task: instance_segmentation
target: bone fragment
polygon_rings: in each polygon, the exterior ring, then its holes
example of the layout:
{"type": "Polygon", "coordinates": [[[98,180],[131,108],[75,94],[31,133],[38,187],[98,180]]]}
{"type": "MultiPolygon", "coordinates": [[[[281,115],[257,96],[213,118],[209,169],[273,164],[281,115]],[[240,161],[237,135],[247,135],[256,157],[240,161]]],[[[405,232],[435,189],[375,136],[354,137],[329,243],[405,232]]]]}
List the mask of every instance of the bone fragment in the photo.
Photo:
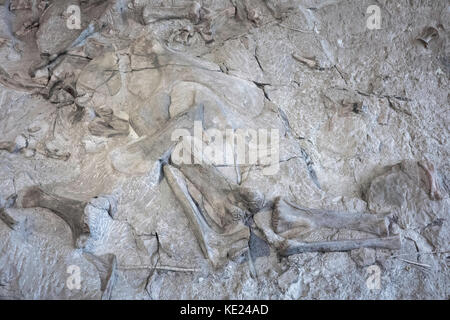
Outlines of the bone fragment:
{"type": "Polygon", "coordinates": [[[392,237],[361,239],[343,240],[320,242],[309,242],[309,243],[292,240],[288,240],[286,243],[286,247],[282,248],[279,253],[283,256],[288,256],[301,253],[310,252],[325,252],[348,251],[360,248],[380,248],[392,250],[398,250],[401,246],[400,238],[397,235],[392,237]]]}
{"type": "Polygon", "coordinates": [[[86,202],[71,199],[59,196],[45,191],[38,187],[30,187],[19,194],[17,202],[19,206],[25,208],[40,207],[48,209],[53,212],[67,223],[71,229],[75,246],[79,248],[83,247],[90,234],[90,230],[85,219],[84,209],[87,204],[86,202]]]}
{"type": "Polygon", "coordinates": [[[201,17],[200,14],[201,6],[198,2],[193,2],[190,6],[182,7],[157,7],[148,5],[144,7],[143,14],[143,19],[145,24],[149,24],[155,22],[163,20],[178,19],[186,19],[191,21],[194,23],[198,23],[201,17]]]}
{"type": "Polygon", "coordinates": [[[389,222],[387,217],[373,214],[355,213],[342,212],[319,209],[313,209],[302,207],[283,198],[276,198],[272,219],[274,230],[283,237],[290,237],[300,230],[300,233],[314,229],[322,228],[345,229],[356,230],[370,233],[381,236],[388,235],[388,224],[389,222]]]}
{"type": "Polygon", "coordinates": [[[437,29],[433,27],[427,27],[423,32],[417,39],[418,40],[424,44],[425,48],[428,48],[429,44],[433,39],[437,39],[439,37],[439,33],[437,29]]]}
{"type": "Polygon", "coordinates": [[[211,219],[205,218],[205,213],[201,211],[194,201],[189,192],[186,179],[178,169],[170,165],[163,166],[164,175],[169,185],[182,206],[185,213],[190,222],[201,249],[205,257],[210,260],[213,266],[217,267],[227,259],[240,253],[242,249],[247,247],[248,241],[250,234],[249,229],[242,224],[237,224],[229,228],[221,228],[220,226],[211,224],[211,219]]]}
{"type": "Polygon", "coordinates": [[[88,261],[89,261],[96,267],[99,272],[101,282],[102,300],[110,300],[113,288],[115,284],[117,276],[116,274],[117,266],[117,260],[115,254],[108,254],[100,256],[97,256],[90,253],[84,253],[84,255],[88,261]]]}
{"type": "Polygon", "coordinates": [[[166,123],[168,124],[158,132],[150,136],[144,136],[137,140],[125,146],[114,150],[110,155],[113,167],[120,172],[128,174],[145,174],[151,171],[153,164],[169,156],[167,153],[171,151],[178,142],[172,140],[172,135],[175,130],[186,129],[192,134],[192,130],[196,119],[203,116],[203,106],[200,105],[176,116],[166,123]]]}
{"type": "Polygon", "coordinates": [[[419,161],[418,163],[419,167],[423,169],[426,176],[427,181],[426,182],[429,189],[429,195],[431,200],[442,200],[443,198],[442,191],[440,190],[440,186],[438,181],[437,180],[437,173],[435,169],[434,164],[430,162],[425,160],[426,161],[419,161]]]}
{"type": "Polygon", "coordinates": [[[313,69],[314,69],[317,67],[317,63],[315,59],[316,58],[307,58],[294,54],[292,55],[294,59],[302,63],[307,65],[309,67],[313,69]]]}
{"type": "Polygon", "coordinates": [[[323,228],[350,229],[362,231],[382,236],[388,234],[388,222],[387,217],[368,214],[350,213],[325,210],[304,208],[292,203],[289,201],[281,198],[277,198],[272,208],[266,208],[255,214],[254,219],[256,225],[264,234],[268,242],[283,256],[287,256],[300,253],[309,252],[317,252],[348,251],[360,248],[383,248],[393,250],[401,248],[401,242],[398,236],[363,239],[357,239],[319,242],[305,242],[298,240],[305,233],[323,228]]]}
{"type": "Polygon", "coordinates": [[[1,221],[6,224],[9,228],[13,230],[15,226],[18,223],[6,212],[5,208],[0,208],[0,221],[1,221]]]}

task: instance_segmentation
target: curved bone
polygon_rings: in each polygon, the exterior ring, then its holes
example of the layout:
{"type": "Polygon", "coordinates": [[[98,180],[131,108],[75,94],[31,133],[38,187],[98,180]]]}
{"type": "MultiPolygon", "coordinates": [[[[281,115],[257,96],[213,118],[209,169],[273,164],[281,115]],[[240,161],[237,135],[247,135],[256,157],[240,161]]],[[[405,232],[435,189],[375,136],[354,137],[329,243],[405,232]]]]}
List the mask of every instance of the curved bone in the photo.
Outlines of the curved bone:
{"type": "Polygon", "coordinates": [[[85,242],[89,236],[90,232],[89,226],[87,224],[85,218],[84,209],[87,204],[87,202],[75,200],[59,196],[45,191],[38,187],[32,187],[27,189],[21,194],[20,194],[17,202],[22,208],[40,207],[45,208],[50,210],[65,221],[68,224],[72,231],[73,240],[76,247],[83,247],[85,242]]]}
{"type": "MultiPolygon", "coordinates": [[[[209,165],[204,164],[202,165],[189,165],[175,166],[186,177],[188,181],[192,183],[207,203],[213,208],[213,212],[208,212],[208,207],[203,209],[211,215],[211,216],[216,218],[216,221],[220,221],[220,229],[224,225],[229,224],[233,218],[230,212],[235,210],[227,200],[227,195],[232,191],[233,187],[231,183],[214,167],[209,165]]],[[[215,222],[209,224],[214,227],[215,222]]],[[[200,204],[204,200],[198,201],[200,204]]],[[[224,232],[217,229],[218,232],[224,232]]]]}
{"type": "Polygon", "coordinates": [[[434,164],[426,160],[422,161],[419,161],[418,164],[420,168],[422,168],[426,176],[426,182],[429,189],[429,195],[432,200],[442,200],[443,198],[442,191],[441,191],[439,183],[437,179],[437,172],[436,172],[434,164]]]}
{"type": "Polygon", "coordinates": [[[107,107],[99,107],[95,108],[95,112],[98,117],[87,126],[91,134],[95,136],[100,136],[111,137],[115,136],[124,135],[125,136],[129,134],[129,126],[128,121],[121,119],[114,114],[112,109],[107,107]]]}

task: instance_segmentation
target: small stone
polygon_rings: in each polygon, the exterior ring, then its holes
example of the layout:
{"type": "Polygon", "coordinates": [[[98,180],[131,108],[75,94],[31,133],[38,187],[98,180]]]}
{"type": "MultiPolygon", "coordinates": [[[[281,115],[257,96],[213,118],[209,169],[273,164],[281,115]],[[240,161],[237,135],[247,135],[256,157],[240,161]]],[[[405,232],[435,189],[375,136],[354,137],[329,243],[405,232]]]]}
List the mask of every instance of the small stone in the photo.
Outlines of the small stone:
{"type": "Polygon", "coordinates": [[[371,265],[375,263],[376,257],[376,253],[375,249],[367,248],[360,248],[351,251],[350,255],[353,260],[358,266],[363,267],[371,265]]]}
{"type": "Polygon", "coordinates": [[[28,146],[28,142],[26,137],[22,135],[20,135],[16,137],[15,142],[16,146],[16,150],[18,151],[27,147],[28,146]]]}
{"type": "Polygon", "coordinates": [[[32,126],[28,128],[28,132],[33,133],[35,133],[41,130],[41,127],[37,126],[32,126]]]}
{"type": "Polygon", "coordinates": [[[23,156],[26,158],[31,158],[36,155],[36,150],[34,149],[28,149],[28,148],[23,150],[23,156]]]}
{"type": "Polygon", "coordinates": [[[284,291],[288,290],[291,284],[292,284],[298,281],[299,274],[297,270],[295,268],[291,268],[289,269],[279,276],[278,280],[278,284],[280,288],[284,291]]]}
{"type": "Polygon", "coordinates": [[[34,81],[39,83],[40,84],[45,85],[48,83],[49,79],[49,72],[48,68],[42,68],[37,70],[34,76],[34,81]]]}
{"type": "Polygon", "coordinates": [[[111,195],[101,195],[92,199],[91,198],[90,205],[91,205],[99,209],[101,209],[107,211],[110,216],[113,217],[117,211],[117,201],[115,197],[111,195]]]}

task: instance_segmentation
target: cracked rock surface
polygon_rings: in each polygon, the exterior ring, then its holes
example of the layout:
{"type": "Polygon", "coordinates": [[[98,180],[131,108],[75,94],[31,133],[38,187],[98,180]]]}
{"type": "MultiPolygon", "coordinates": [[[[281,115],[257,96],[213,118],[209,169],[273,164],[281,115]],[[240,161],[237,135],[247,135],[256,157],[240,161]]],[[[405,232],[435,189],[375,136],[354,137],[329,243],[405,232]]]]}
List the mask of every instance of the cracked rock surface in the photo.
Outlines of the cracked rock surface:
{"type": "Polygon", "coordinates": [[[446,299],[450,298],[449,147],[450,6],[447,1],[375,1],[381,10],[381,29],[367,29],[367,9],[373,1],[359,0],[195,0],[0,0],[0,299],[446,299]],[[195,141],[196,122],[205,130],[248,129],[278,130],[279,156],[274,173],[268,174],[268,163],[222,165],[211,157],[193,165],[177,164],[178,149],[185,145],[223,151],[211,136],[195,141]],[[67,10],[70,5],[79,8],[79,29],[67,24],[76,12],[67,10]],[[380,277],[377,289],[369,284],[374,268],[380,277]],[[184,130],[186,137],[172,138],[175,130],[184,130]]]}

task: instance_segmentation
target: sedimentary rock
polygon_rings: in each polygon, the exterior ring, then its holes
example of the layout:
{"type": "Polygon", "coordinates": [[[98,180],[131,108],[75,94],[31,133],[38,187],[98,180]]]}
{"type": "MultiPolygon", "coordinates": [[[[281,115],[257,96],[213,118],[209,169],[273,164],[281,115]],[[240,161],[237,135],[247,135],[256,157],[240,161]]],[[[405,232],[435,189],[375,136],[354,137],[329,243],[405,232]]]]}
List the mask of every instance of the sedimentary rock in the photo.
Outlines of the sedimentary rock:
{"type": "Polygon", "coordinates": [[[243,0],[171,1],[136,0],[40,1],[0,1],[0,299],[91,299],[226,298],[351,299],[448,298],[447,253],[449,249],[447,114],[449,65],[444,53],[448,39],[448,7],[444,2],[400,4],[381,1],[382,29],[368,29],[364,2],[243,0]],[[378,267],[382,273],[382,289],[372,291],[366,284],[366,270],[378,267]],[[83,277],[81,289],[76,289],[78,270],[83,277]]]}

